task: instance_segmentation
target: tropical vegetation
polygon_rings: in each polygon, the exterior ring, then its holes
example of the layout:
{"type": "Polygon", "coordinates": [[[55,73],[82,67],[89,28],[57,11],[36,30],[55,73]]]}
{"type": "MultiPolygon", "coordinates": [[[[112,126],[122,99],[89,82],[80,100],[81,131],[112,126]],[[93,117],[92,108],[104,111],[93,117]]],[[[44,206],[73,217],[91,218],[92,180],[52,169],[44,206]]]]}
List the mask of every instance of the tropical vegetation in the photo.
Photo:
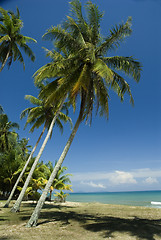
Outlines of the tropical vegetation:
{"type": "MultiPolygon", "coordinates": [[[[29,111],[29,115],[28,120],[30,123],[34,123],[35,122],[35,118],[37,119],[36,124],[35,126],[35,123],[32,129],[33,129],[37,126],[38,128],[40,125],[40,123],[44,123],[45,120],[45,123],[44,128],[48,127],[48,131],[46,136],[41,147],[37,156],[33,164],[27,177],[23,187],[14,205],[11,210],[12,212],[16,212],[19,211],[20,207],[22,201],[28,186],[33,174],[37,164],[41,156],[49,138],[52,134],[52,131],[55,123],[57,123],[61,130],[63,129],[63,127],[60,121],[61,120],[62,120],[66,123],[68,121],[72,124],[71,120],[69,117],[59,111],[64,108],[63,107],[64,101],[59,105],[56,105],[52,104],[52,105],[46,108],[43,102],[41,102],[41,106],[39,108],[38,112],[36,111],[31,111],[36,109],[35,108],[30,110],[29,111]],[[42,105],[44,105],[43,109],[41,109],[42,107],[42,105]],[[45,119],[44,117],[45,114],[45,119]],[[41,118],[41,122],[40,120],[41,118]]],[[[30,100],[34,98],[30,96],[30,100]]],[[[28,108],[27,111],[28,113],[28,108]]]]}
{"type": "MultiPolygon", "coordinates": [[[[34,107],[31,107],[24,110],[21,114],[21,119],[26,116],[27,116],[27,120],[25,126],[25,128],[28,124],[33,125],[30,130],[30,132],[32,132],[37,128],[44,124],[43,130],[42,131],[36,143],[29,156],[27,161],[18,178],[4,207],[8,207],[10,202],[17,187],[19,182],[21,179],[38,145],[46,129],[50,130],[49,129],[51,122],[54,117],[54,109],[53,105],[47,106],[45,106],[45,103],[41,100],[35,97],[30,95],[26,95],[25,98],[30,101],[30,103],[34,105],[34,107]]],[[[16,202],[14,207],[13,207],[12,211],[18,211],[22,200],[27,190],[27,188],[35,168],[38,162],[41,155],[39,155],[39,157],[35,159],[34,165],[32,167],[30,173],[27,178],[23,188],[22,187],[20,195],[16,202]]],[[[59,115],[55,123],[63,133],[63,126],[61,122],[62,120],[65,124],[68,120],[70,123],[72,128],[72,122],[70,118],[65,114],[63,112],[59,112],[59,115]]],[[[64,105],[61,110],[66,110],[67,115],[68,114],[68,110],[66,106],[64,105]]],[[[51,138],[52,132],[52,131],[51,131],[50,136],[51,138]]]]}
{"type": "MultiPolygon", "coordinates": [[[[27,138],[20,140],[18,135],[13,128],[19,128],[17,124],[9,122],[7,115],[3,113],[3,109],[0,105],[0,162],[1,166],[5,165],[4,170],[2,168],[0,191],[3,196],[9,196],[7,207],[13,195],[17,196],[19,191],[21,191],[11,211],[15,212],[19,210],[22,199],[31,197],[37,199],[38,201],[34,211],[26,227],[36,226],[43,205],[49,194],[49,200],[54,189],[60,189],[60,193],[56,193],[56,197],[64,201],[66,194],[61,190],[71,190],[69,174],[62,175],[67,168],[61,166],[69,150],[73,140],[81,123],[86,122],[92,122],[93,112],[108,119],[109,111],[109,98],[112,90],[117,94],[121,101],[124,101],[124,96],[128,95],[132,105],[134,102],[130,86],[124,78],[132,77],[135,82],[139,82],[141,70],[141,63],[132,57],[112,55],[112,51],[117,49],[125,38],[130,36],[132,32],[131,26],[132,20],[130,16],[127,21],[112,27],[106,37],[101,36],[100,24],[104,13],[100,11],[97,6],[90,1],[86,2],[84,12],[80,0],[73,0],[70,2],[71,10],[71,15],[60,25],[50,28],[43,36],[43,40],[52,40],[54,47],[51,51],[45,48],[46,55],[51,61],[43,66],[34,73],[35,85],[41,90],[37,98],[27,94],[26,97],[34,106],[26,109],[22,112],[21,117],[27,116],[26,126],[31,123],[31,132],[43,125],[44,127],[31,153],[27,138]],[[39,160],[46,145],[53,132],[53,128],[56,124],[62,129],[61,119],[66,122],[72,120],[61,111],[71,106],[75,112],[77,106],[79,106],[79,111],[77,120],[61,155],[54,167],[51,162],[45,164],[39,160]],[[34,159],[33,154],[45,130],[47,130],[47,134],[39,151],[38,155],[34,159]],[[38,191],[42,191],[41,197],[38,191]],[[2,186],[6,184],[6,189],[2,186]]],[[[7,11],[0,7],[0,54],[1,72],[7,62],[10,67],[12,60],[18,60],[24,65],[23,57],[18,47],[22,48],[33,61],[35,58],[33,53],[26,43],[35,40],[20,34],[22,23],[18,8],[16,15],[11,11],[7,11]]]]}
{"type": "Polygon", "coordinates": [[[119,47],[121,42],[132,33],[131,26],[131,17],[124,23],[117,25],[111,29],[107,37],[103,38],[100,33],[100,22],[103,16],[103,13],[99,11],[96,5],[89,1],[86,4],[86,17],[84,17],[81,4],[79,0],[74,0],[70,2],[72,16],[68,16],[66,21],[61,25],[55,27],[51,27],[43,36],[44,39],[53,41],[55,47],[52,51],[47,50],[47,56],[51,57],[52,61],[39,69],[35,74],[35,83],[39,84],[47,78],[52,81],[40,92],[40,97],[46,100],[46,104],[50,104],[59,99],[60,103],[64,97],[67,96],[75,111],[76,103],[80,95],[80,106],[79,115],[72,132],[62,153],[51,175],[32,215],[26,227],[36,226],[39,215],[47,194],[60,166],[63,162],[81,122],[86,119],[87,122],[89,118],[92,121],[92,113],[94,109],[102,115],[105,115],[108,119],[108,102],[110,89],[114,90],[123,102],[125,93],[127,93],[130,97],[130,101],[133,105],[133,99],[129,84],[125,80],[118,72],[120,71],[133,78],[137,83],[140,78],[141,64],[132,57],[116,56],[111,56],[111,50],[119,47]]]}
{"type": "Polygon", "coordinates": [[[31,49],[27,44],[27,43],[32,42],[36,42],[36,40],[32,38],[27,36],[23,36],[21,33],[21,30],[23,26],[23,22],[20,17],[20,14],[18,8],[17,9],[16,14],[11,11],[4,10],[1,6],[0,9],[0,64],[1,62],[0,72],[2,71],[6,64],[7,63],[9,68],[11,66],[12,62],[12,61],[16,61],[16,60],[23,64],[24,69],[25,65],[21,50],[24,51],[27,56],[33,61],[35,60],[35,56],[31,49]]]}
{"type": "MultiPolygon", "coordinates": [[[[23,176],[21,174],[28,159],[30,155],[30,151],[32,147],[28,143],[29,139],[24,138],[20,139],[18,134],[15,130],[20,127],[18,124],[10,121],[7,115],[4,112],[0,114],[0,198],[6,199],[10,194],[16,182],[18,177],[21,175],[21,177],[12,196],[14,199],[18,197],[19,191],[21,191],[35,159],[32,155],[31,160],[26,167],[23,176]]],[[[51,161],[46,162],[45,164],[42,160],[41,162],[37,164],[32,177],[27,188],[23,197],[23,199],[32,199],[38,200],[40,196],[40,191],[42,191],[46,183],[50,176],[51,171],[54,167],[51,161]]],[[[56,177],[53,182],[49,195],[50,201],[52,197],[52,192],[54,189],[63,190],[72,190],[71,188],[69,176],[72,174],[64,174],[68,167],[64,167],[60,168],[58,173],[56,177]]]]}

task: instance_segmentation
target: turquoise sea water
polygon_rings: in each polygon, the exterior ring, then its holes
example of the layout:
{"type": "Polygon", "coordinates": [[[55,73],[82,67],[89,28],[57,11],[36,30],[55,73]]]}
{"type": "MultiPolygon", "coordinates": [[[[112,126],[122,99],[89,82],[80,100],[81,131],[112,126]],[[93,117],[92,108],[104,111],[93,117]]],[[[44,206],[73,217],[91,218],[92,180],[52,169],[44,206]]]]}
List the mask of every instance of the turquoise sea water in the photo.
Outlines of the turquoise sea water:
{"type": "Polygon", "coordinates": [[[96,193],[72,193],[67,197],[67,201],[82,202],[97,202],[109,204],[129,205],[132,206],[139,206],[154,207],[161,208],[161,191],[136,191],[134,192],[116,192],[96,193]],[[160,204],[151,204],[151,202],[160,202],[160,204]]]}

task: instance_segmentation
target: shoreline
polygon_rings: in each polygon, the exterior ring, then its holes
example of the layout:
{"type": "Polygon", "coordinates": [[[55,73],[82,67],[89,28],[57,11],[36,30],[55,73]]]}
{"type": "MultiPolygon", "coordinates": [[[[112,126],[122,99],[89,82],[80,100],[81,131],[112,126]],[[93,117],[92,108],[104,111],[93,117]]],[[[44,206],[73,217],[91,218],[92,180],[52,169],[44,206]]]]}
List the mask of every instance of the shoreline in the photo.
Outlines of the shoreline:
{"type": "MultiPolygon", "coordinates": [[[[139,208],[143,208],[148,209],[146,208],[155,209],[161,209],[161,206],[156,207],[158,206],[154,205],[148,206],[138,206],[134,205],[118,204],[105,203],[97,202],[77,202],[71,201],[61,202],[63,203],[59,202],[54,202],[54,200],[50,201],[45,201],[45,204],[43,205],[47,205],[58,206],[58,205],[66,207],[76,207],[88,205],[107,205],[113,207],[113,206],[118,207],[116,206],[124,207],[139,208]]],[[[37,201],[28,200],[26,201],[22,201],[22,204],[37,204],[37,201]]]]}

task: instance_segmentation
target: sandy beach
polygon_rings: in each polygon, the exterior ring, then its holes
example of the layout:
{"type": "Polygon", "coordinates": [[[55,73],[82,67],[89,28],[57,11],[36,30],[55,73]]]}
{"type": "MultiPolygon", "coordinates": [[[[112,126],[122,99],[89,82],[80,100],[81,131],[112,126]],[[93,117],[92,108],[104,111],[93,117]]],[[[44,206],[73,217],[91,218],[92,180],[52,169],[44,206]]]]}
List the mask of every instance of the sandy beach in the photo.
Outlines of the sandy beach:
{"type": "MultiPolygon", "coordinates": [[[[25,226],[36,204],[31,201],[23,202],[20,213],[10,213],[10,209],[3,208],[4,201],[0,201],[0,240],[24,240],[31,239],[35,240],[42,239],[51,240],[55,239],[68,240],[90,240],[113,239],[132,240],[136,239],[141,240],[161,240],[161,209],[156,209],[152,208],[117,205],[94,203],[90,203],[68,202],[59,204],[51,202],[46,202],[39,219],[37,227],[31,228],[26,228],[25,226]]],[[[12,201],[11,206],[14,205],[12,201]]]]}

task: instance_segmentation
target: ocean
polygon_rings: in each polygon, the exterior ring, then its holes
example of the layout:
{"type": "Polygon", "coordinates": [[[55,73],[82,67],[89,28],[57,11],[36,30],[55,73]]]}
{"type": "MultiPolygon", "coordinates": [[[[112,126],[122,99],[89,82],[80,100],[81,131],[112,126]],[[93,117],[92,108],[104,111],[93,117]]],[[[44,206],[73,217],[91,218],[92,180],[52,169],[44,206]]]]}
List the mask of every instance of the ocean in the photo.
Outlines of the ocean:
{"type": "Polygon", "coordinates": [[[80,202],[98,202],[108,204],[126,205],[133,206],[143,206],[148,207],[161,208],[161,191],[135,191],[133,192],[113,192],[93,193],[70,193],[69,197],[68,195],[67,197],[67,201],[80,202]]]}

